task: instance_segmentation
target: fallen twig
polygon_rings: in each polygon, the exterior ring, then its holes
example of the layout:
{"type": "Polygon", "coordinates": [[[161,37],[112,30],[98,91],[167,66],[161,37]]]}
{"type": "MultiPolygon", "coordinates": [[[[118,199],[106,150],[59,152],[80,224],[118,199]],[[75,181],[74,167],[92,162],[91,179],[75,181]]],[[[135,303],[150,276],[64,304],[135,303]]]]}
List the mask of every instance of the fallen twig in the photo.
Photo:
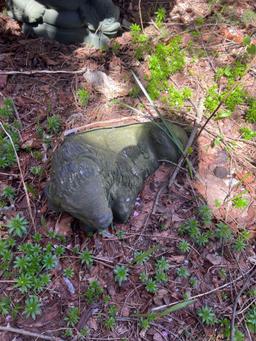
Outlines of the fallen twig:
{"type": "Polygon", "coordinates": [[[31,206],[29,197],[22,170],[19,158],[13,141],[12,138],[8,132],[5,128],[2,122],[0,120],[0,125],[4,132],[6,134],[10,141],[15,154],[15,156],[18,166],[20,172],[20,176],[21,180],[24,190],[26,198],[28,208],[31,222],[34,229],[35,231],[36,229],[35,223],[34,219],[31,206]]]}
{"type": "Polygon", "coordinates": [[[63,341],[62,339],[58,337],[48,336],[32,332],[28,331],[27,331],[23,329],[14,328],[9,326],[0,326],[0,330],[3,331],[20,334],[21,335],[29,336],[41,339],[53,341],[63,341]]]}
{"type": "Polygon", "coordinates": [[[238,293],[234,302],[232,312],[232,317],[230,325],[230,341],[234,341],[235,339],[235,322],[237,306],[238,302],[248,283],[251,279],[256,273],[256,266],[254,266],[248,274],[242,287],[238,293]]]}
{"type": "MultiPolygon", "coordinates": [[[[244,275],[242,275],[231,281],[222,285],[223,286],[218,287],[206,292],[190,297],[189,300],[193,300],[210,294],[219,290],[221,290],[231,285],[240,280],[249,274],[253,271],[253,273],[256,269],[254,265],[253,267],[248,270],[244,275]]],[[[185,300],[179,300],[181,301],[176,301],[169,304],[156,307],[151,309],[152,312],[162,310],[167,308],[173,305],[183,302],[185,300]]]]}
{"type": "Polygon", "coordinates": [[[77,70],[40,70],[22,71],[15,70],[11,71],[8,71],[0,70],[0,74],[3,75],[25,75],[44,74],[83,74],[86,70],[87,72],[87,68],[84,67],[84,68],[77,70]]]}

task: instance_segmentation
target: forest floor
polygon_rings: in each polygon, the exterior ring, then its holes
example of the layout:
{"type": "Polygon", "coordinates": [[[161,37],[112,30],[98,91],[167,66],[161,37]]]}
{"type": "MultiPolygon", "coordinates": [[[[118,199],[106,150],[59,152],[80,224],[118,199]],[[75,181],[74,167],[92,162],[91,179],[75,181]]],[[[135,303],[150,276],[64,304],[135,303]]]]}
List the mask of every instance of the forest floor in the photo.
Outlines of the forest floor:
{"type": "Polygon", "coordinates": [[[204,0],[150,1],[128,1],[114,1],[120,6],[124,29],[106,51],[38,39],[29,39],[22,34],[18,23],[7,17],[4,9],[0,15],[0,119],[1,125],[0,140],[0,340],[155,340],[254,340],[256,333],[256,252],[255,246],[256,227],[256,80],[255,48],[256,44],[256,9],[254,1],[208,1],[204,0]],[[59,216],[48,209],[44,189],[49,178],[52,154],[63,140],[64,133],[74,128],[84,130],[95,127],[119,125],[149,116],[157,118],[155,107],[165,117],[180,124],[195,138],[186,150],[189,162],[183,162],[176,177],[172,176],[178,167],[163,162],[160,167],[147,181],[128,224],[114,224],[107,234],[86,234],[73,227],[72,218],[65,214],[59,216]],[[153,98],[155,90],[160,90],[153,108],[132,75],[132,69],[153,98]],[[99,76],[99,71],[105,73],[103,85],[99,86],[90,81],[88,74],[99,76]],[[10,137],[16,146],[17,156],[13,153],[10,137]],[[138,23],[129,29],[129,23],[138,23]],[[153,90],[147,84],[156,85],[153,90]]]}

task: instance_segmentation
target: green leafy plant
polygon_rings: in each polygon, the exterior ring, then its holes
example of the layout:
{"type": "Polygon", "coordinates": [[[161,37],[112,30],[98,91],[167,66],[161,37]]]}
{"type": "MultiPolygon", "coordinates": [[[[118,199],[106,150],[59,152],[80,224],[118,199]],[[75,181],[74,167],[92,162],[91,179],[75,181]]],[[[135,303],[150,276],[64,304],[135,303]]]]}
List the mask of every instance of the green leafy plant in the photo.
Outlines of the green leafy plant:
{"type": "Polygon", "coordinates": [[[189,252],[190,248],[190,244],[185,240],[181,240],[183,241],[180,241],[178,245],[178,250],[179,248],[180,252],[185,253],[189,252]]]}
{"type": "Polygon", "coordinates": [[[119,286],[121,286],[123,282],[127,280],[128,278],[128,268],[123,265],[117,265],[114,269],[115,279],[117,283],[118,281],[119,286]]]}
{"type": "Polygon", "coordinates": [[[7,167],[13,166],[16,162],[16,158],[14,149],[15,147],[16,153],[19,149],[19,141],[20,139],[18,131],[19,127],[19,123],[15,120],[12,113],[5,106],[2,108],[0,108],[0,119],[2,114],[3,117],[3,112],[7,113],[6,114],[6,117],[2,118],[3,120],[2,124],[7,133],[9,134],[13,142],[14,146],[14,148],[9,138],[6,134],[4,130],[0,127],[0,169],[9,168],[7,167]]]}
{"type": "Polygon", "coordinates": [[[63,270],[63,275],[69,279],[72,279],[70,278],[74,277],[74,270],[70,267],[66,268],[63,270]]]}
{"type": "Polygon", "coordinates": [[[39,177],[43,175],[44,170],[42,166],[34,166],[30,168],[30,172],[35,176],[38,176],[39,177]]]}
{"type": "Polygon", "coordinates": [[[100,285],[98,281],[94,280],[90,282],[88,287],[85,293],[85,296],[88,303],[91,304],[95,302],[100,298],[103,293],[103,289],[100,285]]]}
{"type": "Polygon", "coordinates": [[[169,263],[165,257],[162,257],[156,261],[156,263],[155,268],[156,266],[156,271],[161,272],[168,271],[170,266],[169,263]]]}
{"type": "Polygon", "coordinates": [[[232,199],[232,203],[235,208],[242,209],[246,208],[249,204],[249,200],[246,198],[241,196],[243,195],[240,194],[238,195],[233,198],[232,199]]]}
{"type": "Polygon", "coordinates": [[[52,115],[47,118],[47,128],[50,134],[56,134],[60,132],[62,123],[61,122],[61,118],[57,115],[52,115]]]}
{"type": "Polygon", "coordinates": [[[212,308],[206,305],[207,306],[201,307],[203,308],[198,309],[197,313],[198,315],[201,319],[202,323],[203,323],[209,326],[209,325],[213,325],[216,324],[217,320],[216,316],[212,308]]]}
{"type": "Polygon", "coordinates": [[[115,305],[110,305],[108,309],[107,314],[108,317],[104,322],[105,327],[109,330],[113,330],[116,325],[116,322],[117,308],[115,305]]]}
{"type": "Polygon", "coordinates": [[[250,235],[249,231],[245,230],[243,230],[235,240],[233,244],[233,247],[236,252],[240,252],[244,251],[247,246],[250,235]]]}
{"type": "Polygon", "coordinates": [[[6,315],[10,314],[11,306],[11,302],[9,298],[7,297],[2,297],[4,298],[0,298],[0,315],[4,316],[8,316],[6,315]]]}
{"type": "Polygon", "coordinates": [[[72,307],[70,308],[69,308],[66,315],[64,319],[67,323],[67,326],[73,328],[78,323],[79,319],[80,312],[78,307],[72,307]]]}
{"type": "MultiPolygon", "coordinates": [[[[160,44],[156,45],[155,52],[149,57],[149,67],[151,75],[147,88],[149,94],[152,99],[157,99],[160,95],[162,91],[168,89],[168,80],[170,76],[178,71],[182,70],[185,64],[185,55],[181,48],[181,37],[177,36],[170,41],[168,45],[160,44]]],[[[175,88],[171,87],[170,91],[175,88]]],[[[184,94],[187,95],[187,92],[184,94]]]]}
{"type": "Polygon", "coordinates": [[[156,25],[160,28],[163,24],[165,20],[166,16],[166,12],[165,8],[161,7],[159,8],[158,9],[155,14],[155,21],[156,25]]]}
{"type": "MultiPolygon", "coordinates": [[[[221,320],[221,324],[223,328],[223,335],[226,339],[230,339],[230,321],[226,318],[221,320]]],[[[234,337],[235,335],[234,341],[244,341],[245,339],[244,334],[240,331],[238,330],[237,326],[235,326],[235,330],[234,337]]]]}
{"type": "Polygon", "coordinates": [[[156,293],[158,289],[156,281],[150,278],[149,278],[146,283],[145,290],[146,288],[147,292],[152,293],[152,294],[156,293]]]}
{"type": "Polygon", "coordinates": [[[251,129],[247,127],[242,127],[244,128],[240,128],[240,132],[242,136],[243,139],[247,140],[251,140],[255,138],[256,136],[256,131],[251,129]]]}
{"type": "Polygon", "coordinates": [[[37,315],[40,315],[41,313],[41,304],[38,297],[34,295],[33,295],[26,299],[25,304],[25,314],[27,318],[30,317],[35,320],[37,315]]]}
{"type": "Polygon", "coordinates": [[[248,108],[246,112],[246,116],[245,117],[248,122],[252,123],[256,123],[256,99],[252,98],[251,97],[248,101],[248,108]]]}
{"type": "Polygon", "coordinates": [[[28,223],[28,221],[23,217],[19,214],[16,215],[16,216],[10,219],[7,223],[7,227],[10,234],[16,237],[21,237],[27,233],[28,223]]]}
{"type": "Polygon", "coordinates": [[[255,27],[256,25],[256,14],[253,10],[249,9],[246,9],[243,13],[241,17],[241,20],[243,24],[247,27],[251,25],[255,27]]]}
{"type": "Polygon", "coordinates": [[[248,327],[251,332],[251,333],[256,334],[256,305],[254,304],[249,310],[246,315],[246,323],[248,327]]]}
{"type": "Polygon", "coordinates": [[[58,257],[62,256],[65,252],[65,250],[63,246],[59,245],[55,248],[55,255],[58,257]]]}
{"type": "Polygon", "coordinates": [[[233,233],[230,227],[226,224],[222,222],[220,222],[216,224],[216,228],[217,226],[215,233],[216,237],[222,241],[222,242],[231,240],[233,236],[233,233]]]}
{"type": "Polygon", "coordinates": [[[212,220],[212,213],[210,209],[207,205],[203,205],[199,207],[198,210],[199,215],[205,225],[207,225],[211,224],[212,220]]]}
{"type": "Polygon", "coordinates": [[[152,255],[153,255],[156,250],[156,248],[154,247],[150,248],[148,250],[135,252],[134,258],[134,262],[136,265],[140,265],[147,262],[152,255]]]}
{"type": "Polygon", "coordinates": [[[80,105],[84,107],[86,107],[88,105],[90,97],[90,94],[88,90],[84,88],[79,88],[81,89],[78,89],[76,93],[76,98],[77,96],[80,105]]]}
{"type": "Polygon", "coordinates": [[[177,276],[181,278],[188,278],[190,274],[187,268],[183,267],[179,267],[176,271],[177,276]]]}
{"type": "Polygon", "coordinates": [[[186,87],[179,89],[178,89],[173,85],[172,84],[167,87],[167,96],[163,97],[163,101],[167,103],[168,104],[170,108],[174,108],[178,109],[183,107],[184,105],[185,100],[187,100],[192,97],[192,92],[190,88],[186,87]]]}
{"type": "Polygon", "coordinates": [[[6,186],[3,190],[2,195],[5,199],[12,200],[14,199],[16,192],[15,188],[14,188],[11,186],[6,186]]]}
{"type": "Polygon", "coordinates": [[[86,264],[86,265],[88,268],[92,266],[93,264],[93,257],[90,251],[88,250],[84,250],[84,251],[80,253],[80,259],[82,263],[82,264],[86,264]]]}
{"type": "Polygon", "coordinates": [[[194,288],[197,287],[198,283],[198,279],[195,277],[191,277],[189,280],[190,285],[194,288]]]}

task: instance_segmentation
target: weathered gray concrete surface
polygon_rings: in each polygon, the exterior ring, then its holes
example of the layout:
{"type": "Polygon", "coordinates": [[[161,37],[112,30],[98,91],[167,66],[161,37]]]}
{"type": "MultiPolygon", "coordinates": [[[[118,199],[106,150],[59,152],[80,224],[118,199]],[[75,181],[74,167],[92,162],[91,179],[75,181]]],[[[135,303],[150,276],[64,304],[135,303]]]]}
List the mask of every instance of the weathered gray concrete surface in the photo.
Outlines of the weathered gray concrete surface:
{"type": "MultiPolygon", "coordinates": [[[[136,124],[115,128],[108,128],[91,131],[68,137],[55,153],[52,162],[51,178],[46,190],[50,207],[59,212],[64,211],[79,219],[85,228],[94,230],[107,228],[111,223],[114,217],[117,221],[126,222],[131,214],[137,195],[141,191],[145,179],[160,166],[158,160],[168,160],[177,162],[181,153],[176,145],[168,135],[166,127],[162,124],[148,123],[136,124]]],[[[185,130],[168,122],[168,126],[181,148],[186,144],[187,138],[185,130]]]]}

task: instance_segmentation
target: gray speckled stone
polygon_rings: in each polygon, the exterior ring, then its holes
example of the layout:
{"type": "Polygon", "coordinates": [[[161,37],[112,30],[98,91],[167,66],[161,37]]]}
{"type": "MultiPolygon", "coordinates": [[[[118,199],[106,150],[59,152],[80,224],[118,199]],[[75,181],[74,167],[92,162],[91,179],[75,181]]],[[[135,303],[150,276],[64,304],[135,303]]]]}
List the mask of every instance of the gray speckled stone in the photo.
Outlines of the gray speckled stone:
{"type": "MultiPolygon", "coordinates": [[[[158,160],[164,159],[177,162],[180,155],[178,148],[166,133],[166,128],[161,124],[149,123],[136,124],[114,128],[99,129],[67,137],[64,142],[55,153],[52,162],[51,177],[46,189],[49,206],[57,211],[66,211],[81,221],[83,226],[87,229],[105,229],[111,224],[113,217],[120,222],[126,222],[131,214],[137,196],[143,186],[145,179],[160,166],[158,160]]],[[[168,127],[172,130],[180,146],[185,146],[188,136],[182,128],[168,123],[168,127]]]]}

